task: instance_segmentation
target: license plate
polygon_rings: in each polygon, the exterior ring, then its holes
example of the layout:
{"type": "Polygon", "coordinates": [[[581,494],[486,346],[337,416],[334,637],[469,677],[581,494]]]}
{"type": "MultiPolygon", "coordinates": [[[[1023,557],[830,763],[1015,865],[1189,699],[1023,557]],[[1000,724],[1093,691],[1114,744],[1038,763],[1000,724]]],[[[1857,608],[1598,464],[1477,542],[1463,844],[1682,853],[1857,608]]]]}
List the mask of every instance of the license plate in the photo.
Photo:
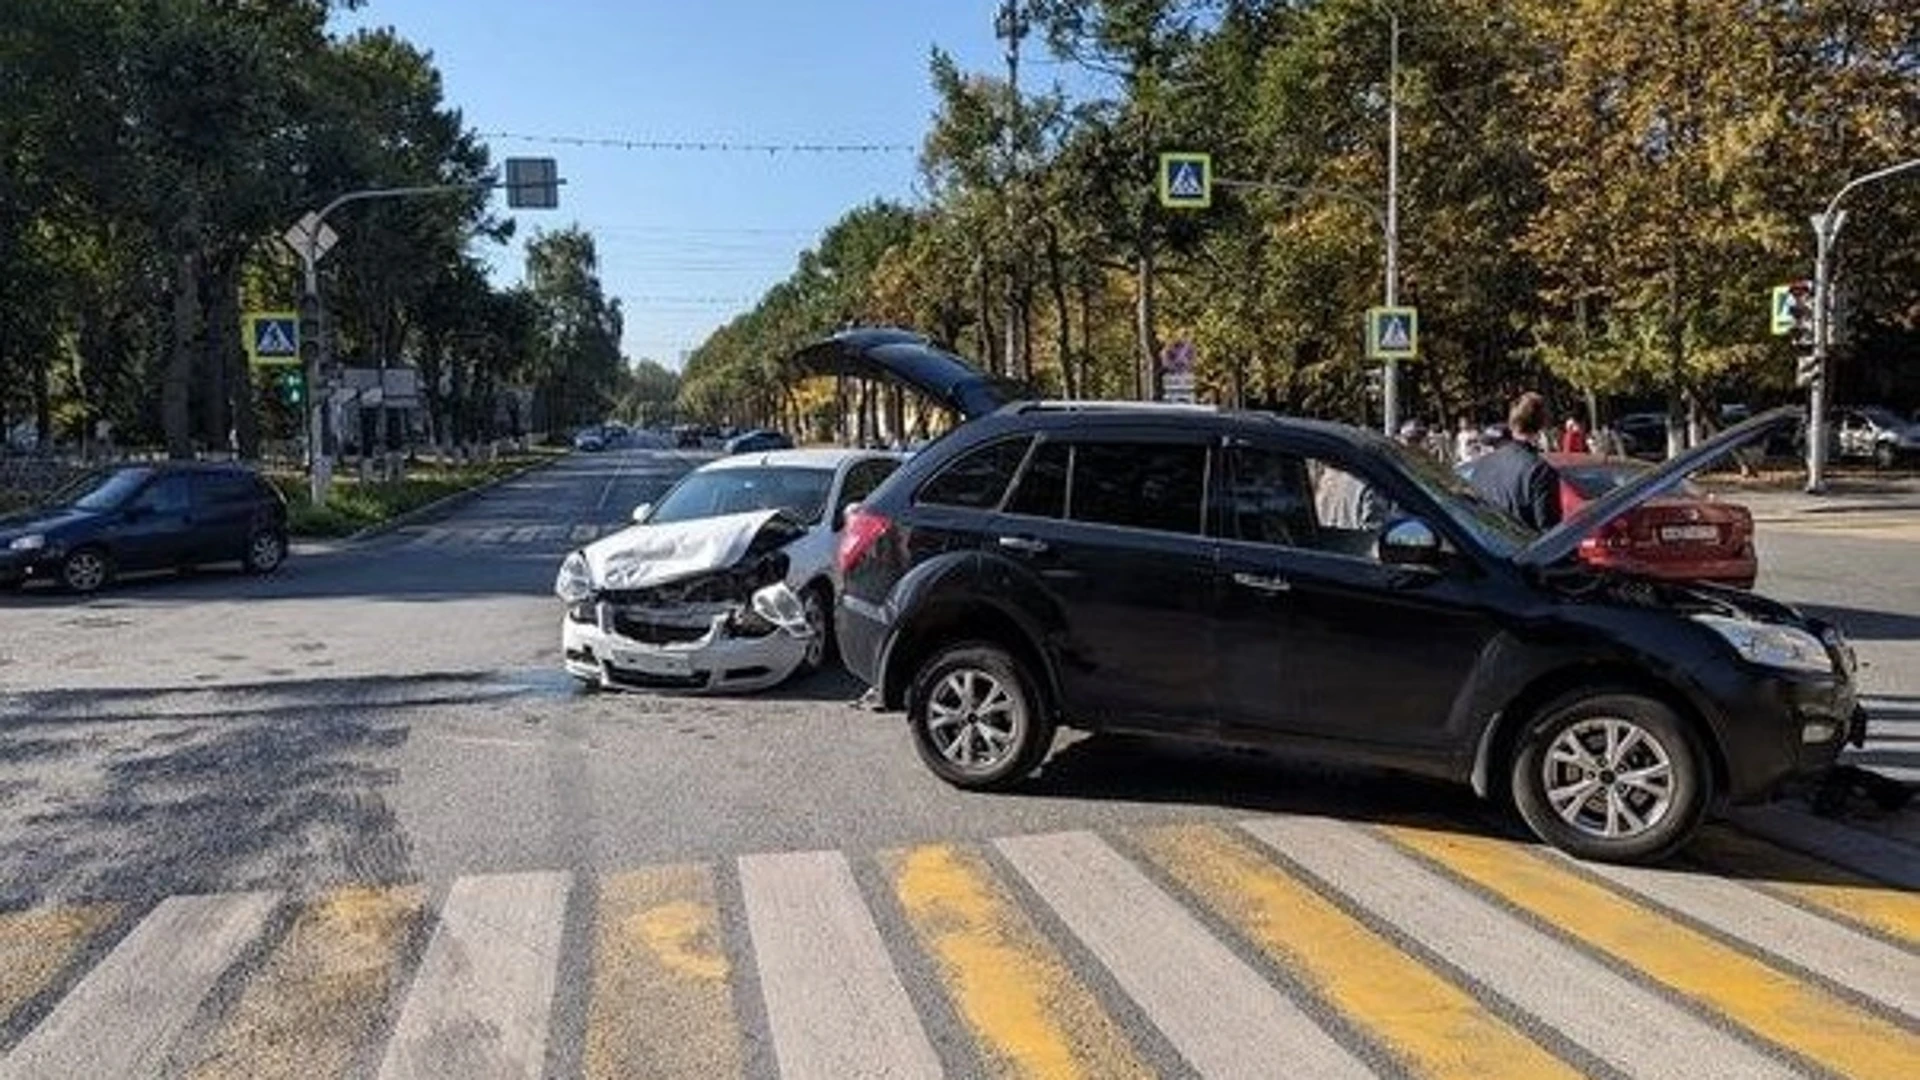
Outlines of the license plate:
{"type": "Polygon", "coordinates": [[[1662,540],[1684,542],[1716,542],[1719,538],[1719,528],[1713,525],[1682,525],[1678,526],[1664,526],[1659,529],[1659,535],[1662,540]]]}
{"type": "Polygon", "coordinates": [[[692,674],[690,659],[682,655],[621,651],[615,653],[615,662],[621,667],[647,674],[666,676],[687,676],[692,674]]]}

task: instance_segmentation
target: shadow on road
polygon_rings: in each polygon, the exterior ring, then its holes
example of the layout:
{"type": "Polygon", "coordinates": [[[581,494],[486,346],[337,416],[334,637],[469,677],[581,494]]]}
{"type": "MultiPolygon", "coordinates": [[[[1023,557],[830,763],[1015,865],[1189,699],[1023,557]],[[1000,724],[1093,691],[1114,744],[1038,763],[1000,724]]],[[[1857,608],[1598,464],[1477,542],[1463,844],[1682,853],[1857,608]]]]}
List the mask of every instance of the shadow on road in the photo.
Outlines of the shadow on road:
{"type": "Polygon", "coordinates": [[[349,598],[419,602],[490,596],[547,596],[551,591],[554,574],[565,552],[530,550],[465,551],[432,549],[416,551],[375,543],[290,560],[282,570],[262,578],[231,570],[203,570],[188,574],[157,574],[117,581],[95,596],[81,597],[43,586],[0,596],[0,610],[104,611],[136,606],[149,608],[223,601],[349,598]]]}
{"type": "Polygon", "coordinates": [[[1814,604],[1798,604],[1799,608],[1807,614],[1830,622],[1837,626],[1851,639],[1866,641],[1905,641],[1920,640],[1920,615],[1814,604]]]}

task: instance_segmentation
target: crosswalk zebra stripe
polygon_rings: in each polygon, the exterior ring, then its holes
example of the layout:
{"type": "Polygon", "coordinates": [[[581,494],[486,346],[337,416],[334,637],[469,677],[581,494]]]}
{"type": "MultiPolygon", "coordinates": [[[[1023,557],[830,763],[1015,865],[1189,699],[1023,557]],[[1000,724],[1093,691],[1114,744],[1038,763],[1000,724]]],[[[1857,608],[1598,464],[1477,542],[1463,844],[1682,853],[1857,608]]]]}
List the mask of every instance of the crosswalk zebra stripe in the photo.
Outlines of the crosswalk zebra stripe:
{"type": "Polygon", "coordinates": [[[1510,1077],[1516,1080],[1576,1079],[1581,1075],[1453,984],[1218,826],[1184,825],[1145,830],[1138,838],[1149,858],[1282,966],[1299,973],[1343,1014],[1363,1026],[1421,1076],[1435,1080],[1510,1077]]]}
{"type": "Polygon", "coordinates": [[[894,853],[884,859],[908,922],[926,950],[936,959],[951,1001],[1001,1076],[1101,1080],[1151,1077],[1153,1073],[1136,1055],[1126,1035],[1007,892],[983,857],[953,844],[935,844],[894,853]]]}
{"type": "Polygon", "coordinates": [[[1737,808],[1729,813],[1730,820],[1742,829],[1789,848],[1815,854],[1828,861],[1911,892],[1920,891],[1920,846],[1906,844],[1776,805],[1737,808]]]}
{"type": "Polygon", "coordinates": [[[1836,998],[1832,993],[1628,900],[1584,878],[1551,857],[1493,838],[1402,827],[1386,828],[1394,840],[1656,982],[1805,1059],[1852,1076],[1907,1080],[1920,1056],[1920,1037],[1881,1017],[1836,998]]]}
{"type": "Polygon", "coordinates": [[[1796,1071],[1616,972],[1590,954],[1554,939],[1412,859],[1381,838],[1341,822],[1313,817],[1245,821],[1244,829],[1385,922],[1391,924],[1469,976],[1621,1072],[1647,1080],[1751,1080],[1797,1076],[1796,1071]]]}
{"type": "Polygon", "coordinates": [[[835,851],[748,855],[738,861],[740,885],[774,1048],[782,1076],[788,1080],[842,1080],[849,1077],[936,1078],[942,1075],[940,1062],[898,977],[845,858],[835,851]]]}
{"type": "Polygon", "coordinates": [[[570,540],[576,543],[583,543],[592,541],[599,532],[599,526],[592,524],[577,524],[571,529],[570,540]]]}
{"type": "Polygon", "coordinates": [[[381,1080],[409,1080],[413,1078],[538,1077],[544,1075],[546,1038],[571,875],[556,871],[462,877],[453,883],[422,962],[404,1002],[380,1070],[381,1080]]]}
{"type": "Polygon", "coordinates": [[[1115,978],[1182,1055],[1204,1076],[1264,1078],[1285,1074],[1326,1078],[1371,1076],[1367,1068],[1115,850],[1090,832],[1065,833],[996,840],[999,850],[1115,978]]]}
{"type": "Polygon", "coordinates": [[[1781,848],[1728,828],[1710,826],[1697,837],[1685,852],[1690,859],[1713,872],[1731,874],[1818,910],[1821,914],[1866,928],[1911,949],[1920,948],[1920,895],[1880,886],[1876,882],[1805,854],[1781,848]]]}
{"type": "Polygon", "coordinates": [[[537,539],[541,530],[540,526],[524,526],[512,530],[507,542],[514,543],[530,543],[537,539]]]}
{"type": "Polygon", "coordinates": [[[1590,864],[1587,870],[1654,902],[1840,984],[1914,1018],[1920,1020],[1920,957],[1731,881],[1683,871],[1590,864]]]}
{"type": "Polygon", "coordinates": [[[503,543],[513,533],[513,528],[509,526],[487,528],[470,534],[476,542],[492,545],[503,543]]]}
{"type": "Polygon", "coordinates": [[[8,1080],[67,1080],[74,1077],[144,1078],[161,1075],[173,1043],[190,1022],[213,984],[263,928],[278,901],[274,893],[256,892],[202,896],[176,896],[163,901],[55,1007],[53,1011],[0,1063],[0,1076],[8,1080]]]}

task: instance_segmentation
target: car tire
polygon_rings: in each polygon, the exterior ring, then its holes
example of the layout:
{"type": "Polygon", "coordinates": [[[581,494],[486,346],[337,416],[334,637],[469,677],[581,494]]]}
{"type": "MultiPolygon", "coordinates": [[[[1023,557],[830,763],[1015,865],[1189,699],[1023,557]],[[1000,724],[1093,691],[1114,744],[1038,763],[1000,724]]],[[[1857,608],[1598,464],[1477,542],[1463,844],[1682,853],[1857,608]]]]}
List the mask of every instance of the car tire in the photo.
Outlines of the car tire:
{"type": "Polygon", "coordinates": [[[1662,860],[1686,843],[1698,828],[1711,801],[1712,775],[1707,756],[1691,726],[1666,703],[1641,694],[1615,690],[1589,690],[1565,696],[1544,708],[1524,734],[1513,757],[1509,779],[1513,802],[1528,826],[1545,842],[1579,858],[1603,862],[1648,863],[1662,860]]]}
{"type": "Polygon", "coordinates": [[[1874,453],[1874,461],[1877,468],[1884,470],[1892,469],[1898,464],[1898,455],[1894,446],[1884,442],[1876,445],[1874,453]]]}
{"type": "Polygon", "coordinates": [[[838,654],[833,622],[833,595],[831,587],[824,582],[816,581],[802,590],[801,599],[808,623],[815,635],[809,642],[808,651],[795,671],[796,676],[807,676],[830,666],[837,660],[838,654]]]}
{"type": "Polygon", "coordinates": [[[248,573],[262,575],[272,573],[284,564],[287,552],[287,541],[285,535],[273,530],[258,530],[250,536],[241,562],[248,573]]]}
{"type": "Polygon", "coordinates": [[[95,592],[110,582],[112,575],[111,560],[102,548],[95,546],[84,546],[69,552],[61,561],[59,579],[64,590],[77,595],[87,595],[95,592]]]}
{"type": "Polygon", "coordinates": [[[919,668],[907,697],[907,714],[917,751],[928,767],[945,782],[969,790],[1001,790],[1021,781],[1038,766],[1050,749],[1055,726],[1031,675],[1019,660],[997,645],[984,642],[964,642],[934,651],[919,668]]]}

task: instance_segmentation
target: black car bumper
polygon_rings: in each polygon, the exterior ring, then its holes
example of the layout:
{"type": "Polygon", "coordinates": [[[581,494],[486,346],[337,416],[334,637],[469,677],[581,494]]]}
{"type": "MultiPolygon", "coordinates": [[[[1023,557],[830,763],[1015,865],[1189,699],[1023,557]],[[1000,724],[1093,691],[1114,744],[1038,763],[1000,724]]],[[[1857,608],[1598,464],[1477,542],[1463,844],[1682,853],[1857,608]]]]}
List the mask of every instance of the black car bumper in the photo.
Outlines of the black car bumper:
{"type": "Polygon", "coordinates": [[[1756,802],[1772,796],[1785,783],[1829,770],[1847,744],[1859,745],[1865,738],[1869,718],[1857,700],[1855,685],[1847,678],[1777,676],[1745,680],[1744,691],[1722,702],[1727,722],[1724,744],[1728,776],[1728,798],[1735,802],[1756,802]]]}
{"type": "Polygon", "coordinates": [[[48,554],[46,548],[24,553],[0,550],[0,587],[12,587],[39,580],[54,580],[58,577],[59,559],[48,554]]]}

